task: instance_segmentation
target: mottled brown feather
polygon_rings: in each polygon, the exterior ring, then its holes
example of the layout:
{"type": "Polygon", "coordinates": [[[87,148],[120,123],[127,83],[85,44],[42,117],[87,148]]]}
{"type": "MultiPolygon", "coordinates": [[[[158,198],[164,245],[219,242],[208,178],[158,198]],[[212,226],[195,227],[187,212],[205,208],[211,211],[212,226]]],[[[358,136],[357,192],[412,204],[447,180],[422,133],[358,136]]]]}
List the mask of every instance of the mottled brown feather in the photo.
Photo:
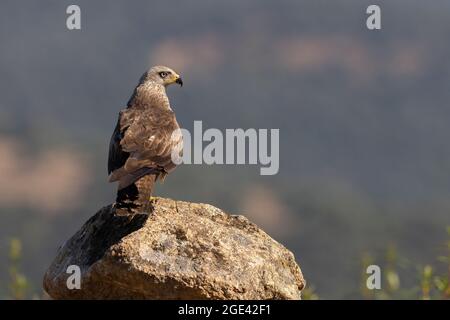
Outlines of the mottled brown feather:
{"type": "MultiPolygon", "coordinates": [[[[176,165],[172,161],[172,153],[173,149],[181,151],[182,138],[179,134],[175,140],[172,136],[179,128],[175,115],[170,106],[165,87],[159,84],[145,81],[144,75],[129,101],[127,108],[120,111],[119,118],[111,139],[109,151],[108,168],[110,175],[110,181],[119,181],[119,190],[126,188],[133,184],[147,195],[152,193],[143,185],[152,179],[143,178],[147,175],[155,175],[154,181],[165,176],[175,169],[176,165]]],[[[136,197],[141,201],[142,195],[136,197]]]]}

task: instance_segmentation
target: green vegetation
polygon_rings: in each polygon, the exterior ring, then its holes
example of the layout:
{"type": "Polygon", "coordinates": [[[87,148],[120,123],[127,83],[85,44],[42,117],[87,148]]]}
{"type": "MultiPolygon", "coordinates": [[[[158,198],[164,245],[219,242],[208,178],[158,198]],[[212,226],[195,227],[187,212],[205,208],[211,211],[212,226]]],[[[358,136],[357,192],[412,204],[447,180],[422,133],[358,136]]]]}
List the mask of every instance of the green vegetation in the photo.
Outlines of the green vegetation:
{"type": "MultiPolygon", "coordinates": [[[[447,227],[448,239],[447,243],[445,244],[444,255],[438,257],[435,264],[415,265],[406,259],[398,255],[397,251],[394,246],[390,246],[385,250],[384,259],[376,259],[373,255],[366,253],[362,255],[361,265],[360,298],[365,299],[389,300],[392,299],[420,299],[424,300],[441,299],[450,299],[450,227],[447,227]],[[382,288],[379,290],[371,290],[367,288],[366,283],[367,276],[366,271],[367,267],[374,264],[379,265],[381,269],[382,283],[382,288]],[[403,279],[406,283],[412,285],[403,285],[403,279]]],[[[307,286],[303,292],[303,300],[315,300],[319,299],[319,294],[315,292],[314,286],[307,286]]]]}
{"type": "Polygon", "coordinates": [[[10,280],[9,287],[9,299],[26,299],[29,292],[30,287],[27,278],[20,271],[20,264],[22,253],[22,245],[19,239],[14,238],[10,240],[9,253],[10,264],[9,273],[10,280]]]}

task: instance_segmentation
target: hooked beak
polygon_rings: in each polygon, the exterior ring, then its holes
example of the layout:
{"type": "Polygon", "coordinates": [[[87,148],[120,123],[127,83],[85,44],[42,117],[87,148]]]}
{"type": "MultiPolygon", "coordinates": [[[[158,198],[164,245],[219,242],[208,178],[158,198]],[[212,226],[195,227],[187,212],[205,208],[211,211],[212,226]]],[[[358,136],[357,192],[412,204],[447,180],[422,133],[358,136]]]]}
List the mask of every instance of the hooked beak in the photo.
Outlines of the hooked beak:
{"type": "Polygon", "coordinates": [[[178,77],[175,81],[175,83],[179,84],[182,88],[183,85],[183,82],[181,78],[182,77],[178,77]]]}

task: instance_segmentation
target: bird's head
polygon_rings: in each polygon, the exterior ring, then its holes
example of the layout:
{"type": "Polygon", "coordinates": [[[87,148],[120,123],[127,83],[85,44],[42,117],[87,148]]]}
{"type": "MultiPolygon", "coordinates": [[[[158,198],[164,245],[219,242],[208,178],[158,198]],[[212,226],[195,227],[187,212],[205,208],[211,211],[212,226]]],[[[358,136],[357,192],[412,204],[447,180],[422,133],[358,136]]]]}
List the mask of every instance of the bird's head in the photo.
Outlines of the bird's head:
{"type": "Polygon", "coordinates": [[[171,84],[175,83],[180,85],[181,87],[183,84],[183,82],[179,74],[178,74],[173,70],[172,69],[165,66],[155,66],[151,68],[144,75],[144,81],[149,81],[157,83],[162,85],[165,87],[171,84]]]}

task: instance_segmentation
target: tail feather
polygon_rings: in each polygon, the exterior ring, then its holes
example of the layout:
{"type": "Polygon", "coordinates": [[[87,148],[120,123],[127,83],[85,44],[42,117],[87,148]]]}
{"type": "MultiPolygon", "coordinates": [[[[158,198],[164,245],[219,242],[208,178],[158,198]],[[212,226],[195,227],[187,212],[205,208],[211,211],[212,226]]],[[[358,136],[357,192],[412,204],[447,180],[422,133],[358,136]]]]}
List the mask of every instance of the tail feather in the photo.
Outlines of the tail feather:
{"type": "Polygon", "coordinates": [[[144,167],[144,168],[139,169],[132,173],[126,173],[122,175],[119,179],[116,179],[119,181],[118,188],[121,189],[125,188],[134,183],[144,176],[153,173],[158,173],[158,171],[153,168],[144,167]]]}

